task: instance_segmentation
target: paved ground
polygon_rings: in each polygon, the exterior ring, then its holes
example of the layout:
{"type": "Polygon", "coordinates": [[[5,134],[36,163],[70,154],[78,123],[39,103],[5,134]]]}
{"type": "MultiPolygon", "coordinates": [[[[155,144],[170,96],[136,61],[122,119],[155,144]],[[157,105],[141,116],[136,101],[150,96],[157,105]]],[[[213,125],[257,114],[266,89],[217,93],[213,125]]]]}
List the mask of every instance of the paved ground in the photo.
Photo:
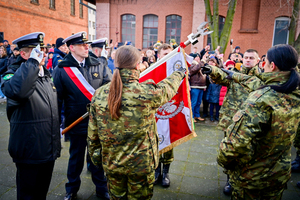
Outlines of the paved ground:
{"type": "MultiPolygon", "coordinates": [[[[216,160],[217,151],[220,140],[222,139],[223,133],[216,129],[216,123],[206,122],[196,124],[197,137],[175,148],[174,156],[176,160],[171,164],[170,174],[171,184],[170,188],[165,189],[160,186],[155,186],[153,200],[159,200],[163,199],[170,200],[198,200],[231,199],[224,195],[222,191],[223,186],[226,180],[226,176],[222,173],[222,168],[217,165],[216,160]]],[[[16,169],[7,151],[9,132],[9,125],[6,117],[5,108],[6,104],[0,101],[0,190],[0,200],[11,200],[16,199],[16,190],[15,179],[16,169]]],[[[68,160],[68,145],[70,144],[62,141],[63,148],[62,155],[56,162],[51,184],[47,198],[48,200],[63,199],[65,192],[64,185],[67,181],[66,175],[68,160]]],[[[78,199],[93,200],[99,199],[95,196],[95,189],[89,174],[85,167],[81,176],[82,180],[82,184],[78,195],[78,199]]],[[[293,200],[300,199],[300,190],[295,185],[297,181],[300,181],[300,173],[298,174],[293,174],[291,179],[288,184],[288,188],[284,193],[283,200],[293,200]]],[[[292,157],[295,158],[295,148],[292,152],[292,157]]]]}

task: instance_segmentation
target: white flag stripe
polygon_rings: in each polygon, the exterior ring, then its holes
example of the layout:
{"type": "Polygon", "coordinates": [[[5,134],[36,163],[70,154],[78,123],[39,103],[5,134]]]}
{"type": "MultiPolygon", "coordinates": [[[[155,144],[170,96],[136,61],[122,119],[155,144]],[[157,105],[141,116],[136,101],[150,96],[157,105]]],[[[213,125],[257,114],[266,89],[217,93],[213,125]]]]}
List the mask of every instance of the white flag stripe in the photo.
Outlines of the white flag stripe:
{"type": "Polygon", "coordinates": [[[140,77],[142,77],[150,72],[161,65],[162,64],[164,63],[173,56],[179,53],[178,50],[179,47],[178,47],[171,52],[155,63],[148,68],[140,74],[140,77]]]}
{"type": "Polygon", "coordinates": [[[164,120],[160,119],[158,119],[157,124],[157,130],[159,138],[159,150],[160,150],[170,145],[171,144],[170,133],[170,128],[169,119],[164,120]]]}
{"type": "Polygon", "coordinates": [[[93,96],[95,92],[95,90],[87,81],[83,76],[81,72],[79,71],[77,67],[70,67],[70,68],[73,72],[75,75],[83,85],[92,95],[93,96]]]}
{"type": "Polygon", "coordinates": [[[191,122],[190,109],[188,107],[184,107],[182,111],[181,111],[185,116],[186,121],[189,127],[189,128],[191,131],[192,133],[192,126],[191,122]]]}

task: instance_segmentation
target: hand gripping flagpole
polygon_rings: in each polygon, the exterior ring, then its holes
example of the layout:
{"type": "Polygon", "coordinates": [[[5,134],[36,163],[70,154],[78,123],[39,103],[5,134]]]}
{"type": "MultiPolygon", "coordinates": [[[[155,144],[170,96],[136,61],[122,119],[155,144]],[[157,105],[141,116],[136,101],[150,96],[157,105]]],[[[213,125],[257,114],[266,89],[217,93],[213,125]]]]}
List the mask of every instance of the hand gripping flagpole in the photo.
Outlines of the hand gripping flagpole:
{"type": "MultiPolygon", "coordinates": [[[[209,31],[209,29],[204,27],[206,26],[208,22],[202,22],[197,29],[197,33],[192,33],[186,37],[188,37],[188,40],[184,42],[184,45],[178,47],[167,55],[161,59],[153,65],[141,73],[140,76],[141,77],[148,73],[150,71],[154,69],[159,66],[166,61],[171,57],[178,52],[178,48],[182,47],[183,48],[184,48],[190,44],[196,44],[198,41],[198,37],[210,34],[214,31],[209,31]]],[[[67,127],[62,131],[62,135],[64,134],[87,117],[88,117],[88,112],[87,112],[79,118],[70,125],[67,127]]]]}

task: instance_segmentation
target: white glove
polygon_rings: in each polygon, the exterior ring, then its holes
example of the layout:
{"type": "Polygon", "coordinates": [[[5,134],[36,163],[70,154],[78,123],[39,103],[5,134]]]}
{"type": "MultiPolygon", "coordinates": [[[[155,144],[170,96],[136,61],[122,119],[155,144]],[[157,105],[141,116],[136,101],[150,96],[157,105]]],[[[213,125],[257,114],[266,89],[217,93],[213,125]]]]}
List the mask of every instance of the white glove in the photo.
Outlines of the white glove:
{"type": "Polygon", "coordinates": [[[104,44],[101,52],[101,56],[105,57],[107,60],[108,53],[105,49],[105,45],[104,44]]]}
{"type": "Polygon", "coordinates": [[[36,60],[40,63],[41,63],[41,62],[44,57],[44,52],[40,50],[40,45],[37,46],[31,51],[30,58],[32,58],[36,60]]]}

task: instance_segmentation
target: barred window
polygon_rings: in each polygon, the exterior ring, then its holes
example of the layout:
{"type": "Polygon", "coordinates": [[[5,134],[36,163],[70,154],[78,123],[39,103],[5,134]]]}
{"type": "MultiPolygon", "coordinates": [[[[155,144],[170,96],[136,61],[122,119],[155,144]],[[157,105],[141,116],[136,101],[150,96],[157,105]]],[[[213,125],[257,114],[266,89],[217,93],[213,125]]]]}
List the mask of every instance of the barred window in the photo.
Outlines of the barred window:
{"type": "Polygon", "coordinates": [[[79,11],[80,13],[79,14],[80,18],[83,18],[83,5],[81,4],[79,4],[79,11]]]}
{"type": "Polygon", "coordinates": [[[75,16],[75,0],[71,0],[71,15],[75,16]]]}
{"type": "Polygon", "coordinates": [[[49,0],[49,6],[51,9],[55,9],[55,0],[49,0]]]}
{"type": "Polygon", "coordinates": [[[181,32],[181,27],[182,17],[177,15],[170,15],[166,17],[166,37],[165,41],[168,43],[171,39],[175,39],[177,44],[181,43],[180,42],[181,32]]]}
{"type": "Polygon", "coordinates": [[[133,44],[134,47],[135,43],[135,30],[136,20],[135,15],[127,14],[126,15],[122,15],[121,20],[122,18],[122,41],[123,45],[126,41],[130,42],[129,41],[133,44]]]}
{"type": "Polygon", "coordinates": [[[158,37],[158,16],[150,14],[151,15],[145,15],[143,19],[143,48],[147,48],[154,45],[157,41],[158,37]]]}

